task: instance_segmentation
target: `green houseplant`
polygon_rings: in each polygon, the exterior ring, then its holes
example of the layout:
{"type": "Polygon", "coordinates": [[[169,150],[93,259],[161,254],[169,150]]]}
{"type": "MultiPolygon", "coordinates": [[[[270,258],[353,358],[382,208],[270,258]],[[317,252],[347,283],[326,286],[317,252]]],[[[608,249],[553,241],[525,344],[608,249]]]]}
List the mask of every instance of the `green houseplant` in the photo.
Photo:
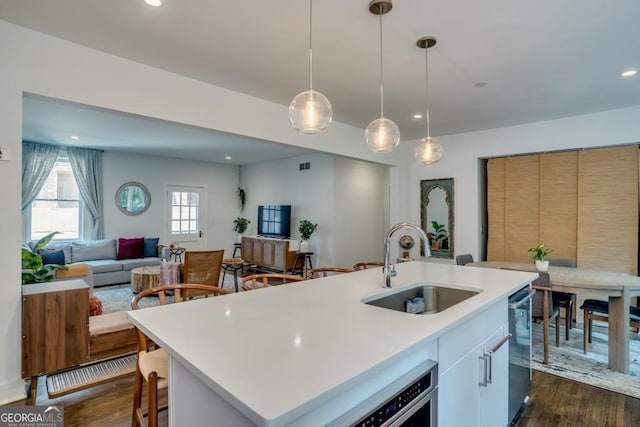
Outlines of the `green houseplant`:
{"type": "Polygon", "coordinates": [[[28,284],[49,282],[55,277],[55,273],[57,269],[67,270],[67,267],[62,265],[44,265],[39,250],[47,246],[57,232],[53,232],[45,236],[38,240],[32,249],[29,247],[22,247],[21,256],[22,280],[22,284],[28,284]]]}
{"type": "Polygon", "coordinates": [[[237,217],[234,221],[234,226],[233,230],[240,234],[244,233],[247,229],[249,224],[251,221],[246,218],[241,217],[237,217]]]}
{"type": "Polygon", "coordinates": [[[309,240],[309,239],[313,233],[317,228],[318,225],[311,222],[312,221],[306,220],[301,220],[299,224],[299,230],[301,237],[302,240],[309,240]]]}
{"type": "Polygon", "coordinates": [[[300,220],[299,225],[299,230],[301,237],[302,242],[300,244],[300,252],[309,252],[309,245],[308,241],[311,236],[316,229],[318,225],[311,222],[311,221],[304,219],[305,220],[300,220]]]}
{"type": "Polygon", "coordinates": [[[545,243],[541,243],[535,247],[529,248],[528,251],[532,254],[531,257],[534,261],[539,272],[540,271],[547,271],[548,269],[549,262],[545,259],[547,255],[553,251],[552,249],[545,249],[545,243]]]}
{"type": "Polygon", "coordinates": [[[432,238],[432,246],[436,249],[440,247],[441,241],[448,238],[448,234],[444,224],[440,224],[436,221],[431,221],[431,224],[434,230],[431,236],[432,238]]]}

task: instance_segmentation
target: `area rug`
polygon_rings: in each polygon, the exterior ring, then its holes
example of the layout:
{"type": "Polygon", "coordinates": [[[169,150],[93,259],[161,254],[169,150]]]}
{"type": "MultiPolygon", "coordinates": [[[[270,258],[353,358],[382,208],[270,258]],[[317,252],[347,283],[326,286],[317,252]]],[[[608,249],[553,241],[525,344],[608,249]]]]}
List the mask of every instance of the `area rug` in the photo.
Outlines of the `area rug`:
{"type": "Polygon", "coordinates": [[[543,364],[543,354],[542,325],[534,322],[532,337],[533,369],[591,385],[637,398],[640,398],[640,342],[636,333],[630,332],[630,374],[625,374],[608,369],[608,345],[607,328],[603,326],[594,326],[593,342],[589,344],[587,356],[583,352],[583,335],[582,324],[578,323],[576,328],[571,329],[569,342],[564,340],[564,327],[561,327],[560,347],[555,347],[555,329],[550,327],[549,336],[549,364],[543,364]]]}

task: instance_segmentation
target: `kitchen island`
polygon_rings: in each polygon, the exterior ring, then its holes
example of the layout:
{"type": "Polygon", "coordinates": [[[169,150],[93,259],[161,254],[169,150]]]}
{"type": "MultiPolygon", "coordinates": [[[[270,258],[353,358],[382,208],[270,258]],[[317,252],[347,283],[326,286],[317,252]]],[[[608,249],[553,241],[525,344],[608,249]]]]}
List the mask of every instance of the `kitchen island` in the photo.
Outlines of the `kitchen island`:
{"type": "MultiPolygon", "coordinates": [[[[249,425],[272,426],[299,425],[327,425],[368,400],[406,373],[427,360],[439,362],[440,386],[438,412],[443,417],[456,417],[450,397],[464,373],[455,369],[464,352],[483,344],[492,345],[504,337],[507,320],[507,297],[537,277],[535,273],[463,267],[425,262],[407,262],[397,266],[398,274],[392,281],[393,289],[382,289],[383,276],[379,268],[213,298],[128,312],[132,321],[170,354],[169,419],[171,425],[249,425]],[[448,287],[480,291],[476,295],[437,314],[413,315],[365,304],[361,301],[424,281],[448,287]]],[[[499,397],[504,400],[505,387],[499,397]]],[[[477,386],[477,377],[470,382],[477,386]]]]}

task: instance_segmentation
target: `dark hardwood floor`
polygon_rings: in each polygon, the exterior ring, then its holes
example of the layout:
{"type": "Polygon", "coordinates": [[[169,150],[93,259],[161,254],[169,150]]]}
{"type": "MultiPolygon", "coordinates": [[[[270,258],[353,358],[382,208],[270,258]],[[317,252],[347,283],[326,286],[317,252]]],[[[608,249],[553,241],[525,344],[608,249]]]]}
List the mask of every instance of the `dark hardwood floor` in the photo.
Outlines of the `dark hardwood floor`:
{"type": "Polygon", "coordinates": [[[533,370],[533,379],[530,400],[517,424],[518,427],[575,426],[595,427],[616,426],[625,427],[640,426],[640,400],[592,386],[533,370]]]}
{"type": "MultiPolygon", "coordinates": [[[[552,375],[534,371],[531,398],[516,426],[521,427],[541,427],[570,426],[601,427],[609,426],[624,427],[640,426],[640,400],[552,375]]],[[[46,388],[42,377],[39,382],[36,404],[41,405],[55,404],[64,406],[66,427],[83,426],[129,426],[131,421],[131,403],[133,392],[133,376],[52,400],[47,399],[46,388]]],[[[167,413],[160,415],[160,426],[167,426],[167,413]]],[[[33,400],[25,400],[14,403],[19,404],[34,404],[33,400]]]]}

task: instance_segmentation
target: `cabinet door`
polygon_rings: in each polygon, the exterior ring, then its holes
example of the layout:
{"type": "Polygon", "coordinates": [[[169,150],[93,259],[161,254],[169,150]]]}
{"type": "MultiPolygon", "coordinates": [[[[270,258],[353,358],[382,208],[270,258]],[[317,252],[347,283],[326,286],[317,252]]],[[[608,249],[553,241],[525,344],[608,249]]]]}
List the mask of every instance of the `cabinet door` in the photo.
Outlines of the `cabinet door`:
{"type": "Polygon", "coordinates": [[[483,343],[483,358],[481,359],[480,372],[479,400],[480,426],[490,427],[507,425],[508,410],[509,350],[508,340],[506,337],[508,334],[508,323],[498,330],[483,343]]]}
{"type": "Polygon", "coordinates": [[[480,356],[482,352],[482,345],[478,345],[460,359],[445,373],[439,377],[438,392],[438,425],[445,426],[458,426],[471,427],[479,425],[479,396],[478,389],[480,365],[480,356]]]}
{"type": "Polygon", "coordinates": [[[88,300],[89,292],[88,288],[59,291],[55,291],[56,282],[49,285],[54,290],[23,296],[23,350],[22,377],[26,378],[58,370],[87,362],[88,358],[88,330],[89,308],[88,300]]]}

